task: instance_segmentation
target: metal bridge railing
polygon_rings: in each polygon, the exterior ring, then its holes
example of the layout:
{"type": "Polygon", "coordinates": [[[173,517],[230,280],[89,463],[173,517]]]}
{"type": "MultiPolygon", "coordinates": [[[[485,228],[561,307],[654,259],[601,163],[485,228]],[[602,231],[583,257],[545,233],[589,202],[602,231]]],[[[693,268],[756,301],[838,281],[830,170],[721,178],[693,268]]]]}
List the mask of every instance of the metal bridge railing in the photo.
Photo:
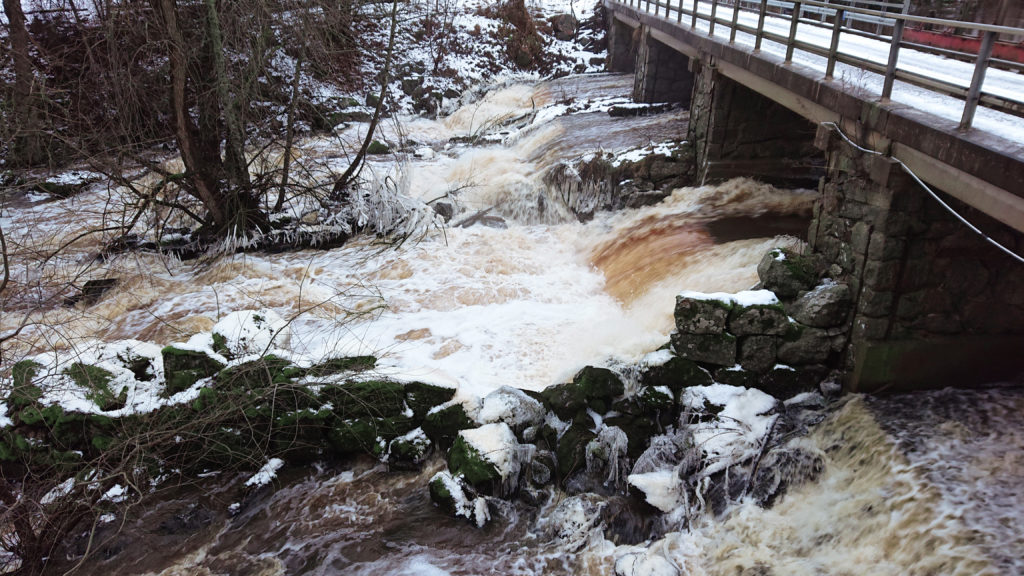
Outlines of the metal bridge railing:
{"type": "MultiPolygon", "coordinates": [[[[761,50],[764,38],[785,45],[785,63],[791,63],[795,50],[826,57],[825,79],[832,80],[837,62],[882,75],[884,79],[881,94],[882,102],[890,100],[895,79],[938,93],[963,99],[964,105],[960,128],[965,130],[971,127],[978,105],[1024,117],[1024,93],[1017,100],[986,92],[982,89],[986,74],[992,62],[992,51],[997,35],[1004,34],[1015,36],[1024,35],[1024,29],[1011,27],[906,15],[906,3],[875,0],[818,1],[808,0],[613,0],[630,7],[669,19],[674,15],[680,25],[686,17],[691,28],[696,29],[699,20],[708,22],[708,36],[714,36],[716,24],[730,27],[729,42],[734,43],[738,31],[754,36],[754,51],[761,50]],[[973,31],[982,37],[979,54],[940,50],[945,55],[975,61],[974,72],[968,87],[898,67],[900,49],[905,46],[915,48],[919,46],[903,42],[903,31],[907,23],[952,27],[973,31]],[[864,36],[890,42],[887,64],[883,65],[858,55],[839,52],[839,40],[845,34],[864,36]],[[830,30],[831,40],[828,48],[801,40],[798,36],[799,25],[808,25],[830,30]],[[769,13],[774,17],[788,18],[790,23],[787,36],[765,29],[769,13]],[[889,35],[874,34],[853,28],[852,21],[876,23],[880,28],[892,29],[889,35]],[[757,26],[745,25],[739,18],[741,12],[757,13],[757,26]],[[721,8],[729,12],[723,17],[721,8]]],[[[1020,64],[1000,61],[1001,66],[1024,70],[1020,64]]]]}

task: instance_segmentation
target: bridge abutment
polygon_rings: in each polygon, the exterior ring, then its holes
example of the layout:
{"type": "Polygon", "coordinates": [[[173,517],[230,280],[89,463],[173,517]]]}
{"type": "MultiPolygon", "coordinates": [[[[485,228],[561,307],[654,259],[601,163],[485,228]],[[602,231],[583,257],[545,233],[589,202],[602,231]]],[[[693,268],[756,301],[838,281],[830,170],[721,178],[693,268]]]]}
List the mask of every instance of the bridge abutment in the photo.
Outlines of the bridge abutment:
{"type": "Polygon", "coordinates": [[[689,58],[652,37],[650,29],[642,25],[638,30],[633,97],[633,101],[647,103],[671,103],[689,107],[694,89],[694,75],[690,70],[689,58]]]}
{"type": "MultiPolygon", "coordinates": [[[[827,172],[820,185],[820,197],[808,235],[809,246],[833,264],[829,275],[848,284],[855,299],[842,368],[850,374],[849,388],[854,391],[978,384],[1016,377],[1024,367],[1024,266],[963,224],[930,195],[893,159],[860,149],[844,139],[835,127],[820,127],[817,142],[827,155],[827,172]]],[[[1024,247],[1024,236],[952,199],[943,198],[1003,244],[1020,252],[1024,247]]]]}

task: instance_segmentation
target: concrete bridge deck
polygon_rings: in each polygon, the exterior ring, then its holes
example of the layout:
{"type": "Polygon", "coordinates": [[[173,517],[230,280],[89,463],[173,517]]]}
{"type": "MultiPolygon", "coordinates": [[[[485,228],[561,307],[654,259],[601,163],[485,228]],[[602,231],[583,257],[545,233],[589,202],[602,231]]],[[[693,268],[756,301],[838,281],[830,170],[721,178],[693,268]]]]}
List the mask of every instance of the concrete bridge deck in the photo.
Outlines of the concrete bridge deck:
{"type": "Polygon", "coordinates": [[[860,146],[898,159],[924,181],[1020,232],[1024,230],[1024,117],[1024,74],[989,68],[976,100],[980,102],[971,127],[964,129],[958,120],[965,102],[949,94],[969,93],[974,65],[903,48],[899,51],[890,96],[883,99],[886,42],[843,31],[834,36],[830,30],[804,21],[792,27],[790,15],[765,15],[733,8],[732,4],[683,0],[677,3],[604,1],[613,20],[634,29],[642,29],[654,40],[783,106],[816,124],[833,123],[860,146]]]}

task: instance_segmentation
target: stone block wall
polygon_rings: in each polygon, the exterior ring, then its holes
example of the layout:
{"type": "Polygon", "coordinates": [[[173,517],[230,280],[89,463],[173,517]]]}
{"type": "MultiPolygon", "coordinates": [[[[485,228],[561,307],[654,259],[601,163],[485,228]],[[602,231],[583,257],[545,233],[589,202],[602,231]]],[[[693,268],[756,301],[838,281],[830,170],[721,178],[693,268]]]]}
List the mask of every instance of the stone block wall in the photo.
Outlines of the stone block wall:
{"type": "MultiPolygon", "coordinates": [[[[999,348],[995,345],[980,345],[978,338],[996,339],[991,342],[1006,342],[1005,337],[1024,334],[1024,265],[1002,252],[959,221],[937,202],[893,159],[861,151],[844,140],[834,128],[820,128],[817,144],[828,153],[827,176],[821,181],[820,197],[808,235],[809,246],[833,265],[828,273],[850,285],[855,307],[843,368],[863,372],[867,350],[877,343],[913,341],[923,343],[967,337],[981,350],[999,348]]],[[[1024,236],[946,196],[955,209],[1008,248],[1024,254],[1024,236]]],[[[1016,362],[1024,372],[1024,353],[1016,362]]],[[[870,362],[882,362],[880,356],[870,362]]]]}
{"type": "Polygon", "coordinates": [[[637,46],[633,96],[633,101],[648,103],[673,103],[689,108],[695,79],[689,69],[689,58],[652,38],[648,28],[642,27],[640,31],[640,40],[637,46]]]}
{"type": "Polygon", "coordinates": [[[736,176],[751,176],[770,183],[794,186],[814,186],[822,172],[821,152],[814,147],[815,125],[787,108],[718,73],[712,62],[695,63],[695,86],[690,108],[691,115],[688,139],[697,144],[697,165],[708,180],[722,180],[736,176]]]}

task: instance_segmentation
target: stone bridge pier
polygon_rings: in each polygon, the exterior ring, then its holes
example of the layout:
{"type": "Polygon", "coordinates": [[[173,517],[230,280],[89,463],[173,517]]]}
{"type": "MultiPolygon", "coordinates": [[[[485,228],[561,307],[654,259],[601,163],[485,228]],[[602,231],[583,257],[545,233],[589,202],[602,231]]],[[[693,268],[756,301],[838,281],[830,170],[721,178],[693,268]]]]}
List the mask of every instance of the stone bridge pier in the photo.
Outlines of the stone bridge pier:
{"type": "MultiPolygon", "coordinates": [[[[822,113],[809,109],[804,99],[790,97],[796,87],[739,82],[735,63],[726,77],[713,55],[642,23],[610,17],[609,69],[635,73],[633,97],[638,102],[671,102],[690,108],[686,137],[692,145],[698,183],[719,181],[736,176],[748,176],[777,185],[818,189],[819,196],[806,240],[825,265],[827,280],[848,284],[853,301],[846,325],[833,336],[833,367],[845,371],[849,391],[868,391],[974,385],[1016,378],[1024,373],[1024,264],[998,249],[942,206],[898,161],[853,144],[834,123],[811,121],[822,113]]],[[[1024,254],[1024,234],[939,191],[939,197],[994,240],[1019,254],[1024,254]]],[[[856,141],[869,141],[878,115],[866,105],[852,106],[837,92],[834,108],[846,132],[856,141]]],[[[751,56],[749,66],[761,66],[751,56]]]]}

